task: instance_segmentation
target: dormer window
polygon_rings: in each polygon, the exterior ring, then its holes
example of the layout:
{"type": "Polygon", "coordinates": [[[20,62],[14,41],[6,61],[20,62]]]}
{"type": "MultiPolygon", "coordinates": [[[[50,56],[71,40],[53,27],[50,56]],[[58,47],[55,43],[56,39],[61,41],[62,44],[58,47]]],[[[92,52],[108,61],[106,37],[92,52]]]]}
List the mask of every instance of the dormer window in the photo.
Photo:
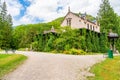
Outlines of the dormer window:
{"type": "Polygon", "coordinates": [[[67,18],[67,26],[71,26],[71,22],[72,18],[67,18]]]}

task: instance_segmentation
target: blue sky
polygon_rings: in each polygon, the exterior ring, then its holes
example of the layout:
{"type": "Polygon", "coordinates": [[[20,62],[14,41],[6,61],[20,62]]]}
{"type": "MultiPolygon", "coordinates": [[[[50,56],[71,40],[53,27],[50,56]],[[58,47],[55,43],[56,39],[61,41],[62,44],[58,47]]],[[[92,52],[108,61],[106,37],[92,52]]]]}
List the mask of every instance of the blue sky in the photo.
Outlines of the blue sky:
{"type": "MultiPolygon", "coordinates": [[[[91,15],[96,16],[99,9],[99,6],[101,2],[101,0],[6,0],[7,5],[8,9],[8,12],[12,15],[13,19],[13,22],[14,26],[22,24],[28,24],[44,22],[48,22],[55,19],[56,18],[63,16],[65,16],[68,10],[69,5],[71,7],[71,11],[77,13],[82,12],[82,13],[86,12],[91,15]]],[[[115,11],[119,16],[120,14],[120,1],[118,0],[110,0],[110,2],[115,11]]]]}
{"type": "Polygon", "coordinates": [[[28,7],[31,5],[31,2],[26,0],[27,1],[23,0],[19,0],[19,2],[23,7],[24,8],[20,10],[20,15],[17,16],[21,17],[24,16],[27,8],[28,7]]]}

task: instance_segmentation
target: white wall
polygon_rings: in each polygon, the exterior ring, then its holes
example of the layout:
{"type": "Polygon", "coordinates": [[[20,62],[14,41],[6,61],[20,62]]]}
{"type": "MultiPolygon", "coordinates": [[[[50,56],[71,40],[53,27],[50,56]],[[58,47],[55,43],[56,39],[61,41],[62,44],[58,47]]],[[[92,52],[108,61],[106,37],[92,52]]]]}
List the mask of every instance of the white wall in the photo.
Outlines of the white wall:
{"type": "Polygon", "coordinates": [[[94,31],[96,32],[100,32],[100,27],[97,25],[82,19],[74,14],[70,12],[66,15],[66,16],[64,20],[61,25],[62,27],[67,26],[67,18],[72,18],[71,21],[71,28],[74,28],[72,29],[77,28],[86,28],[87,30],[87,24],[90,24],[89,25],[89,29],[91,24],[92,26],[92,31],[93,29],[93,25],[94,27],[94,31]],[[86,24],[84,23],[85,21],[86,23],[86,24]]]}

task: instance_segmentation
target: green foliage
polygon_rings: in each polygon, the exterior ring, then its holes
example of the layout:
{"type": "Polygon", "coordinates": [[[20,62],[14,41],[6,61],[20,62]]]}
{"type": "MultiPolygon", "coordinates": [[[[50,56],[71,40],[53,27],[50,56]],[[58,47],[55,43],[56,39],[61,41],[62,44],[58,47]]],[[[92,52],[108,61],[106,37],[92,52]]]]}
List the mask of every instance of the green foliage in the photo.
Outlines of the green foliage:
{"type": "MultiPolygon", "coordinates": [[[[14,45],[12,47],[16,49],[19,48],[31,48],[31,44],[33,49],[33,50],[38,51],[56,52],[63,52],[65,51],[69,53],[69,50],[74,49],[82,50],[88,52],[107,52],[110,43],[108,42],[107,35],[110,28],[111,30],[112,28],[113,32],[118,32],[120,35],[120,17],[115,14],[114,11],[110,5],[108,0],[102,0],[102,4],[101,4],[97,19],[98,19],[101,27],[101,33],[99,33],[92,31],[84,29],[72,29],[68,26],[64,27],[61,27],[60,25],[64,18],[62,17],[59,18],[47,23],[31,24],[25,25],[21,25],[14,28],[12,36],[14,36],[13,37],[12,41],[14,45]],[[52,32],[44,33],[44,31],[48,31],[51,30],[52,26],[56,29],[55,30],[57,33],[52,32]],[[113,18],[114,16],[114,20],[113,18]],[[103,34],[104,33],[106,34],[103,34]]],[[[92,21],[96,19],[90,15],[87,15],[87,20],[88,18],[91,22],[92,21]]],[[[120,41],[119,39],[115,44],[116,44],[116,48],[119,49],[120,47],[119,43],[120,41]]],[[[0,37],[2,37],[1,34],[0,37]]],[[[77,13],[76,15],[78,15],[77,13]]]]}
{"type": "MultiPolygon", "coordinates": [[[[17,27],[16,27],[13,32],[14,36],[15,40],[16,38],[16,43],[18,46],[18,48],[31,48],[30,44],[31,45],[32,43],[32,49],[36,51],[38,51],[57,52],[55,51],[62,53],[60,52],[68,51],[73,48],[79,50],[79,49],[89,52],[106,52],[107,45],[108,44],[104,42],[105,38],[106,40],[107,41],[106,37],[104,35],[102,36],[104,37],[99,37],[99,35],[101,36],[101,34],[88,30],[84,29],[72,29],[68,26],[69,27],[64,27],[59,29],[59,28],[55,30],[58,30],[58,33],[54,33],[50,32],[51,33],[43,34],[43,33],[44,29],[43,28],[47,25],[43,26],[39,27],[40,25],[35,27],[36,26],[32,26],[22,25],[17,27]],[[38,32],[38,26],[39,28],[40,28],[38,32]],[[42,31],[41,29],[42,29],[43,29],[42,31]],[[31,34],[32,32],[32,36],[31,34]],[[39,33],[41,34],[38,34],[39,33]],[[103,48],[100,48],[101,47],[103,48]]],[[[50,29],[51,27],[48,26],[48,28],[47,27],[46,30],[51,30],[50,29]]],[[[43,23],[41,24],[43,25],[43,23]]]]}
{"type": "Polygon", "coordinates": [[[18,51],[30,51],[30,48],[19,48],[18,51]]]}
{"type": "Polygon", "coordinates": [[[62,53],[67,54],[79,55],[83,55],[87,54],[85,51],[78,49],[73,48],[71,49],[67,51],[67,50],[62,53]]]}
{"type": "MultiPolygon", "coordinates": [[[[83,50],[87,52],[107,52],[110,43],[108,42],[107,35],[109,31],[109,29],[112,29],[114,33],[115,32],[119,34],[120,34],[120,18],[114,11],[109,2],[109,0],[102,0],[102,4],[100,5],[100,9],[97,18],[100,24],[101,32],[102,33],[99,33],[92,31],[84,29],[71,29],[70,26],[65,27],[61,27],[60,25],[62,22],[64,18],[62,17],[56,19],[50,22],[46,23],[31,24],[25,25],[20,25],[12,29],[12,17],[8,14],[7,13],[6,3],[0,4],[0,44],[0,49],[12,49],[27,48],[31,49],[31,48],[36,51],[47,51],[52,52],[50,51],[57,52],[63,52],[65,51],[71,54],[79,54],[80,51],[78,50],[83,50]],[[56,29],[54,30],[58,33],[50,32],[49,32],[45,34],[44,31],[46,31],[50,30],[52,26],[56,29]]],[[[116,48],[116,49],[120,50],[120,39],[115,42],[116,48]]],[[[94,19],[97,19],[92,16],[87,14],[87,19],[91,21],[96,20],[94,19]]],[[[77,17],[78,16],[80,15],[76,13],[77,17]]]]}
{"type": "Polygon", "coordinates": [[[85,51],[86,49],[86,43],[85,38],[86,40],[85,36],[81,36],[80,39],[80,46],[82,47],[79,47],[85,51]]]}
{"type": "Polygon", "coordinates": [[[32,49],[35,51],[37,51],[39,44],[38,46],[38,41],[36,41],[32,43],[32,49]]]}
{"type": "MultiPolygon", "coordinates": [[[[52,26],[50,24],[44,23],[40,23],[42,24],[36,24],[22,25],[15,27],[15,29],[13,31],[13,35],[16,41],[15,43],[19,46],[17,47],[20,48],[30,47],[30,44],[35,41],[38,40],[39,34],[42,34],[44,31],[49,30],[50,30],[52,26]]],[[[40,40],[41,38],[39,38],[40,40]]]]}
{"type": "MultiPolygon", "coordinates": [[[[7,14],[7,9],[6,4],[4,1],[3,4],[1,4],[0,5],[0,48],[3,49],[7,49],[11,48],[11,44],[12,34],[12,19],[11,15],[7,14]]],[[[0,3],[2,2],[0,0],[0,3]]]]}
{"type": "MultiPolygon", "coordinates": [[[[93,45],[92,42],[92,34],[91,33],[93,32],[89,31],[87,34],[86,41],[86,48],[87,46],[86,51],[88,52],[92,52],[92,49],[94,49],[92,45],[93,45]]],[[[94,35],[93,34],[93,36],[94,36],[94,35]]]]}
{"type": "Polygon", "coordinates": [[[98,18],[100,25],[102,33],[104,31],[109,32],[110,29],[114,30],[113,31],[113,32],[117,32],[118,34],[118,31],[119,27],[118,29],[119,24],[118,19],[116,13],[114,13],[114,11],[109,2],[109,0],[102,0],[102,4],[100,5],[100,9],[98,14],[98,18]]]}
{"type": "Polygon", "coordinates": [[[86,16],[88,20],[92,21],[96,20],[96,18],[90,15],[88,15],[86,16]]]}
{"type": "Polygon", "coordinates": [[[52,33],[51,33],[47,42],[45,46],[44,52],[45,51],[49,52],[50,51],[53,49],[54,49],[53,42],[54,41],[54,37],[52,33]]]}
{"type": "Polygon", "coordinates": [[[54,20],[53,21],[48,23],[50,25],[55,27],[56,28],[60,28],[60,24],[61,24],[64,18],[63,17],[59,17],[61,18],[58,18],[54,20]]]}
{"type": "MultiPolygon", "coordinates": [[[[100,38],[100,51],[103,52],[107,51],[109,47],[109,43],[110,44],[107,39],[107,36],[110,31],[111,28],[112,32],[114,32],[120,35],[120,20],[119,16],[115,13],[109,2],[109,0],[102,0],[102,4],[100,5],[100,9],[98,15],[98,19],[100,24],[101,32],[105,33],[101,35],[100,38]]],[[[116,49],[120,50],[120,44],[119,46],[120,39],[117,40],[119,41],[115,41],[115,43],[116,49]]]]}
{"type": "Polygon", "coordinates": [[[107,43],[108,45],[107,35],[106,34],[102,34],[100,37],[100,51],[103,52],[107,52],[108,50],[108,48],[107,43]]]}

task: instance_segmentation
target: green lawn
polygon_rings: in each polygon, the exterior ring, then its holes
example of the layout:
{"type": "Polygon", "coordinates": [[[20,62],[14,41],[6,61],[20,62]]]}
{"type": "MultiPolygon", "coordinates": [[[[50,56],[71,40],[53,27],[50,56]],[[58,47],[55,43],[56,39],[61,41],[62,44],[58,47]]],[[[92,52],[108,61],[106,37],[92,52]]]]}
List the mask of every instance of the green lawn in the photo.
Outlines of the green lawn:
{"type": "Polygon", "coordinates": [[[120,56],[116,56],[118,57],[114,57],[114,59],[107,59],[104,61],[95,65],[92,67],[90,72],[94,73],[95,75],[95,77],[89,77],[88,80],[120,80],[120,56]]]}
{"type": "Polygon", "coordinates": [[[13,70],[19,66],[17,65],[20,65],[23,61],[27,59],[27,57],[23,55],[17,54],[0,54],[0,77],[1,77],[13,70]]]}

